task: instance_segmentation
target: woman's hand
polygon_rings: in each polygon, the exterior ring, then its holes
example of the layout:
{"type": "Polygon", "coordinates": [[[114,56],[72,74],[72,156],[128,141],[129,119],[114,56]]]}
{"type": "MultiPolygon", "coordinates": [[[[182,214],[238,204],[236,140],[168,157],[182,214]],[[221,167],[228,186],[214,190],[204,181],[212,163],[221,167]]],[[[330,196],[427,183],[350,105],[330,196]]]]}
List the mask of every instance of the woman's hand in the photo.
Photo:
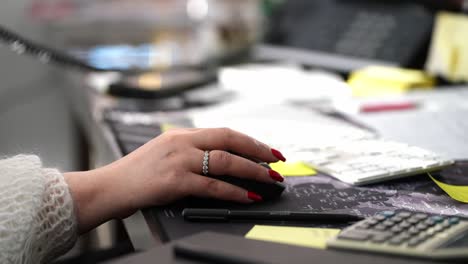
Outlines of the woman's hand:
{"type": "Polygon", "coordinates": [[[169,131],[154,139],[125,157],[109,165],[99,169],[87,172],[67,173],[65,177],[70,187],[76,206],[80,231],[84,232],[110,219],[118,217],[122,218],[128,216],[140,208],[166,204],[187,196],[207,197],[244,203],[249,203],[263,199],[259,195],[216,179],[216,175],[228,175],[241,178],[247,178],[265,182],[283,181],[281,175],[260,165],[254,161],[271,163],[280,160],[285,160],[281,153],[256,140],[241,133],[225,128],[215,129],[178,129],[169,131]],[[213,178],[202,176],[203,159],[205,151],[210,151],[209,160],[209,173],[213,178]]]}

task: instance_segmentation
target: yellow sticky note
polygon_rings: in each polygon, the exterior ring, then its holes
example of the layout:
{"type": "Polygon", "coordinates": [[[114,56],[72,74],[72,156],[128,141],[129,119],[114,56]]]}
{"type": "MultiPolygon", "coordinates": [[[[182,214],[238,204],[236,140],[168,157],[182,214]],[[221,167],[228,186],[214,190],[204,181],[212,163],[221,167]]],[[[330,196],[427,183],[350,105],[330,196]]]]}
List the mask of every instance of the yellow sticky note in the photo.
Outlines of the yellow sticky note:
{"type": "Polygon", "coordinates": [[[162,125],[161,123],[161,128],[162,132],[166,132],[172,129],[176,128],[176,126],[168,123],[163,123],[162,125]]]}
{"type": "Polygon", "coordinates": [[[278,172],[282,175],[291,177],[292,176],[312,176],[317,174],[317,173],[314,169],[307,165],[302,162],[276,162],[278,163],[274,163],[270,164],[270,167],[274,170],[278,172]]]}
{"type": "Polygon", "coordinates": [[[371,66],[356,71],[352,73],[347,81],[351,88],[354,96],[364,97],[369,96],[378,96],[390,94],[398,94],[406,92],[412,88],[432,88],[435,84],[435,79],[431,76],[419,70],[381,66],[371,66]]]}
{"type": "Polygon", "coordinates": [[[443,190],[452,198],[460,202],[467,203],[468,203],[468,186],[458,186],[446,184],[439,181],[438,181],[430,175],[430,178],[443,190]]]}
{"type": "Polygon", "coordinates": [[[288,244],[309,247],[322,249],[326,249],[326,241],[335,236],[341,231],[339,229],[317,228],[294,227],[276,226],[272,226],[256,225],[246,234],[245,238],[251,239],[267,241],[288,244]]]}

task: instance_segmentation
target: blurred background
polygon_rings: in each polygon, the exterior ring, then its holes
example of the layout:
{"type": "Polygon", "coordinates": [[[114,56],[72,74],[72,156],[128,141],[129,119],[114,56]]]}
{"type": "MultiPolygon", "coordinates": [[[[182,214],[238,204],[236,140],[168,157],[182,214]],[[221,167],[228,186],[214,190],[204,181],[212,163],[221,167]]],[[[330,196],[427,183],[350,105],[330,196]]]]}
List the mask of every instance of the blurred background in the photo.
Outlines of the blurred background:
{"type": "Polygon", "coordinates": [[[261,7],[258,0],[224,1],[200,0],[151,1],[129,1],[42,0],[31,3],[30,18],[52,31],[62,48],[66,47],[71,53],[95,66],[105,69],[154,68],[159,69],[173,67],[206,64],[215,58],[236,54],[260,39],[262,20],[261,7]]]}
{"type": "MultiPolygon", "coordinates": [[[[63,171],[88,169],[107,162],[94,162],[95,145],[86,122],[95,113],[86,113],[89,107],[77,94],[87,88],[110,99],[113,107],[118,106],[126,110],[148,111],[181,109],[187,106],[208,104],[214,97],[204,98],[200,95],[191,102],[183,93],[220,82],[227,87],[232,83],[223,69],[247,63],[292,65],[302,71],[318,70],[345,84],[347,91],[337,92],[355,98],[400,94],[415,90],[428,90],[464,84],[468,81],[468,26],[466,14],[468,2],[461,0],[387,0],[383,1],[361,0],[61,0],[17,0],[1,2],[0,7],[0,25],[12,30],[24,37],[65,53],[94,67],[96,72],[85,72],[53,62],[44,64],[30,57],[19,56],[11,51],[11,44],[0,48],[0,155],[9,156],[21,153],[32,153],[40,155],[46,165],[59,168],[63,171]]],[[[124,234],[107,235],[104,248],[123,246],[115,254],[132,250],[124,234]]],[[[66,259],[104,246],[94,236],[84,239],[66,259]]],[[[292,84],[303,81],[286,74],[278,81],[292,84]]],[[[270,84],[264,79],[256,79],[254,83],[270,84]]],[[[325,96],[337,96],[335,91],[325,96]]]]}

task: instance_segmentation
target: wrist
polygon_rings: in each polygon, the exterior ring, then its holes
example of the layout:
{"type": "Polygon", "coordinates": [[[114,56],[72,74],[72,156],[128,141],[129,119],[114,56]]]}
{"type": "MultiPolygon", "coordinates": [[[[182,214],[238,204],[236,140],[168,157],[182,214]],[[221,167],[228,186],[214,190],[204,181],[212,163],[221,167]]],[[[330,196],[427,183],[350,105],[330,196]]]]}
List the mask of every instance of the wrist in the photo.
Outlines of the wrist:
{"type": "Polygon", "coordinates": [[[72,195],[80,234],[88,231],[112,219],[122,217],[125,213],[130,214],[131,207],[125,198],[124,194],[119,186],[119,177],[115,177],[105,168],[88,171],[64,173],[64,176],[72,195]]]}

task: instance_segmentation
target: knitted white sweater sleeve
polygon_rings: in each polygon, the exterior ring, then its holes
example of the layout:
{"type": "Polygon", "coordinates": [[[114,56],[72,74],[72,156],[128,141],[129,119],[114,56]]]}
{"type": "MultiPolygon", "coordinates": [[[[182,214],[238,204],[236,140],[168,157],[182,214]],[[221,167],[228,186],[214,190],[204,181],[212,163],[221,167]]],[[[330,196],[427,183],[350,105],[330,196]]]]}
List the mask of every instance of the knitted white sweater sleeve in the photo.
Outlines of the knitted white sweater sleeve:
{"type": "Polygon", "coordinates": [[[21,155],[11,158],[0,160],[0,263],[45,263],[69,250],[74,244],[77,238],[77,224],[70,192],[62,174],[55,169],[43,169],[39,157],[21,155]]]}

